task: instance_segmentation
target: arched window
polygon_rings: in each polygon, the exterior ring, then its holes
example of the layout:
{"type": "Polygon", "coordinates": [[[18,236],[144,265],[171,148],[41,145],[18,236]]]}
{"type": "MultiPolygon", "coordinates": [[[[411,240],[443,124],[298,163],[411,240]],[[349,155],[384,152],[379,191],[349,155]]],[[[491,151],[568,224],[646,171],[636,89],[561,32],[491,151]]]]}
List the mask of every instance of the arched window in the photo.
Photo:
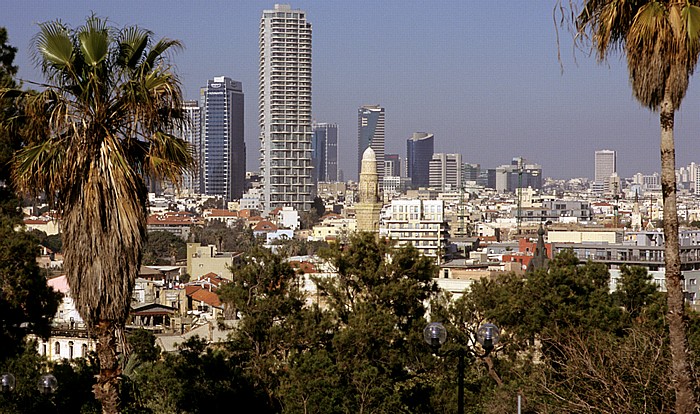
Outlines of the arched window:
{"type": "Polygon", "coordinates": [[[56,357],[60,357],[61,348],[60,346],[60,342],[56,341],[54,347],[54,353],[56,357]]]}
{"type": "Polygon", "coordinates": [[[68,344],[68,351],[69,355],[68,357],[69,359],[73,359],[74,355],[74,345],[72,341],[71,340],[68,344]]]}
{"type": "Polygon", "coordinates": [[[81,351],[81,355],[82,357],[86,357],[88,352],[88,348],[87,344],[82,344],[81,351]]]}

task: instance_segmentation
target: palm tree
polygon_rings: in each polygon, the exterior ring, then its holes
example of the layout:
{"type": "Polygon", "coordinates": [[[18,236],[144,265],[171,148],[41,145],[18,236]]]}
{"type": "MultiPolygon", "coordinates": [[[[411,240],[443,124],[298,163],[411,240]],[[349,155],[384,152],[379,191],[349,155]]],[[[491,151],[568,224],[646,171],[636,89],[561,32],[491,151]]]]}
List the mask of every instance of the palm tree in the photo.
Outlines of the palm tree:
{"type": "Polygon", "coordinates": [[[178,41],[166,39],[154,41],[152,33],[137,27],[115,28],[105,20],[91,15],[83,26],[73,29],[58,21],[43,23],[34,41],[37,62],[46,78],[42,92],[24,92],[24,148],[15,155],[13,162],[13,181],[18,190],[27,193],[44,192],[61,216],[66,272],[77,309],[91,331],[96,335],[100,374],[94,387],[95,397],[101,401],[104,413],[119,412],[118,382],[120,371],[116,344],[129,313],[134,283],[139,270],[146,233],[146,179],[166,179],[178,184],[182,172],[194,164],[187,144],[170,133],[183,121],[179,81],[167,63],[168,52],[181,46],[178,41]]]}
{"type": "Polygon", "coordinates": [[[694,72],[700,51],[700,8],[697,0],[585,0],[581,10],[570,14],[576,27],[577,41],[591,46],[599,61],[604,61],[608,55],[618,51],[625,54],[634,97],[643,105],[660,114],[661,139],[660,143],[664,215],[665,257],[669,334],[673,376],[676,397],[675,413],[688,414],[694,412],[696,403],[687,352],[688,345],[680,258],[676,198],[674,129],[674,115],[686,93],[690,76],[694,72]]]}

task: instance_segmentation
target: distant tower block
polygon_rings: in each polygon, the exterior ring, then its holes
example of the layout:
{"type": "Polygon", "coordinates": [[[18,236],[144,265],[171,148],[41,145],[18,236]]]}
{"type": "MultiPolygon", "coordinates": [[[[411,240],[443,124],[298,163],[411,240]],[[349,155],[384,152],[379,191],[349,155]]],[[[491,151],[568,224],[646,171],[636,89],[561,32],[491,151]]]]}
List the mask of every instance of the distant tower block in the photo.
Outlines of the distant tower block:
{"type": "Polygon", "coordinates": [[[364,152],[362,157],[359,187],[359,203],[355,205],[357,224],[357,230],[377,233],[379,228],[379,221],[382,205],[379,201],[378,186],[377,161],[374,150],[369,146],[364,152]]]}

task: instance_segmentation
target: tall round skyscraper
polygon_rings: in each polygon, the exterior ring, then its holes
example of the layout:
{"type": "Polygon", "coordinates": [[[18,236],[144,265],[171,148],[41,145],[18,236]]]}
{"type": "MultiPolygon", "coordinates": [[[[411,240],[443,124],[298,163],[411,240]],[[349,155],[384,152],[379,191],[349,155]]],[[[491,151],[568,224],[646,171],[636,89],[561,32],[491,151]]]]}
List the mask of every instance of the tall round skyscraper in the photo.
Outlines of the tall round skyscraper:
{"type": "Polygon", "coordinates": [[[291,9],[289,5],[275,5],[274,10],[263,10],[260,26],[260,71],[259,106],[261,170],[263,189],[263,211],[268,212],[277,207],[290,206],[300,211],[307,211],[311,208],[312,182],[312,125],[311,74],[312,30],[304,11],[291,9]]]}

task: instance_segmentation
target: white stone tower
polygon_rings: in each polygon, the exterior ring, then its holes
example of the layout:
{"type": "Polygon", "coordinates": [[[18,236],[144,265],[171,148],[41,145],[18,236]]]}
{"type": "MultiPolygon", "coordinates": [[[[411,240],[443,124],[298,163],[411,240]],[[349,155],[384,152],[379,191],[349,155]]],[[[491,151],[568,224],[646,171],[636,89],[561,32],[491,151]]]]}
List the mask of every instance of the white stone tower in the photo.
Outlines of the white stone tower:
{"type": "Polygon", "coordinates": [[[361,168],[359,186],[359,203],[355,206],[358,231],[378,232],[379,226],[379,221],[382,205],[379,199],[377,165],[377,159],[374,151],[370,146],[364,151],[361,163],[361,168]]]}

